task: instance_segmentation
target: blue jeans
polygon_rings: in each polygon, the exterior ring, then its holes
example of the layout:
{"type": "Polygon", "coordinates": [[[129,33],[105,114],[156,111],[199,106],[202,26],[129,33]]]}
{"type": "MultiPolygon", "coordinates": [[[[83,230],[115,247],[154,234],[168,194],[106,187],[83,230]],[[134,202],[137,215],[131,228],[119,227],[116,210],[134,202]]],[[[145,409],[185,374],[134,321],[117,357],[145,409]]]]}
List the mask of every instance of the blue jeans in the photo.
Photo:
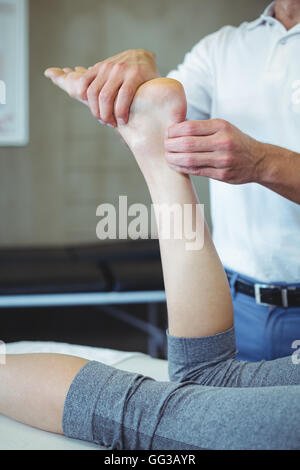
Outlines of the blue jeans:
{"type": "MultiPolygon", "coordinates": [[[[293,307],[287,308],[272,306],[266,306],[257,304],[255,299],[244,294],[235,291],[235,282],[237,278],[256,283],[261,282],[226,269],[232,275],[231,288],[234,310],[236,338],[236,343],[238,352],[237,357],[238,360],[259,361],[263,359],[268,360],[289,356],[295,351],[292,347],[292,343],[296,340],[300,340],[300,307],[293,307]]],[[[283,282],[274,284],[284,286],[283,282]]],[[[300,284],[294,285],[300,288],[300,284]]]]}

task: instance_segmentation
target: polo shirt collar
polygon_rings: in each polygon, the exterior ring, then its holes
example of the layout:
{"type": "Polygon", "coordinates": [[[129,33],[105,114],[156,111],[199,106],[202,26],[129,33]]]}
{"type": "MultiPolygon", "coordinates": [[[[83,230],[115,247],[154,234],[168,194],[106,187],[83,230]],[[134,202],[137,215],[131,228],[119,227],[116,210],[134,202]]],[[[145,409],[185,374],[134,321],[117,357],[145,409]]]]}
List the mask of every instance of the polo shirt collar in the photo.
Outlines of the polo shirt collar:
{"type": "Polygon", "coordinates": [[[248,24],[247,29],[251,30],[260,25],[265,23],[269,23],[274,22],[274,6],[275,2],[273,1],[264,11],[260,16],[260,17],[253,21],[248,24]]]}

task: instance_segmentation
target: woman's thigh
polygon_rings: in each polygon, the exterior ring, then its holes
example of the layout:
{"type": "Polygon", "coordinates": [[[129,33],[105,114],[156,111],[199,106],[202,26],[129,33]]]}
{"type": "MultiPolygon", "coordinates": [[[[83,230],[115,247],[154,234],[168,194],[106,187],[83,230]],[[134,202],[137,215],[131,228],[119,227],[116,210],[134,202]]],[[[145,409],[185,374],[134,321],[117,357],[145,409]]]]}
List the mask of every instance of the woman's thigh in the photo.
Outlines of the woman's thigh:
{"type": "Polygon", "coordinates": [[[300,448],[300,386],[265,387],[257,388],[228,388],[206,387],[191,383],[176,384],[167,382],[157,382],[149,378],[115,369],[92,361],[81,370],[72,384],[66,400],[64,412],[64,433],[70,437],[87,440],[115,449],[296,449],[300,448]]]}

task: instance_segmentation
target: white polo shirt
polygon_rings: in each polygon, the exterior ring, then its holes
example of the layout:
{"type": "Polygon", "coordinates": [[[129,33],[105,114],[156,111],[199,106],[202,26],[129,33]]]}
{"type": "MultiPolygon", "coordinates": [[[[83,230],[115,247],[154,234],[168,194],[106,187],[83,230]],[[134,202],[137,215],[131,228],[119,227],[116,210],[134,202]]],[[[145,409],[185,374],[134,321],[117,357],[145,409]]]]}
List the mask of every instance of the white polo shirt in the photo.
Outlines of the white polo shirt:
{"type": "MultiPolygon", "coordinates": [[[[282,24],[273,17],[273,5],[272,3],[258,19],[250,23],[246,22],[237,27],[227,26],[201,40],[185,57],[184,62],[168,75],[180,81],[185,89],[188,102],[188,119],[197,120],[215,118],[227,120],[241,130],[259,141],[274,144],[300,153],[300,23],[288,31],[282,24]]],[[[213,238],[224,266],[262,282],[272,282],[281,281],[291,283],[300,282],[300,206],[256,183],[233,185],[211,180],[211,205],[213,225],[213,238]]]]}

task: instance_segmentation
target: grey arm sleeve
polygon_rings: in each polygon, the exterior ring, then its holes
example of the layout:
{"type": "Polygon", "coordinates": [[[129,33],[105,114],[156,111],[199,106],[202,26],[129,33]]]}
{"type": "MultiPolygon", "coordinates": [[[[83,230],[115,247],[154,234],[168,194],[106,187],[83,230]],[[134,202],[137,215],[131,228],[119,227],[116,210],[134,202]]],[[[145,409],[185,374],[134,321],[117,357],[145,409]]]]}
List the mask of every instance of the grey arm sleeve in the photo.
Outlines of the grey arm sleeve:
{"type": "Polygon", "coordinates": [[[300,384],[300,366],[293,363],[291,357],[282,358],[271,361],[262,361],[257,363],[241,362],[236,360],[236,354],[235,333],[234,328],[225,332],[208,337],[196,338],[180,338],[171,336],[167,332],[168,342],[168,354],[169,372],[170,380],[174,382],[194,382],[202,385],[222,387],[257,387],[287,385],[296,385],[300,384]]]}

